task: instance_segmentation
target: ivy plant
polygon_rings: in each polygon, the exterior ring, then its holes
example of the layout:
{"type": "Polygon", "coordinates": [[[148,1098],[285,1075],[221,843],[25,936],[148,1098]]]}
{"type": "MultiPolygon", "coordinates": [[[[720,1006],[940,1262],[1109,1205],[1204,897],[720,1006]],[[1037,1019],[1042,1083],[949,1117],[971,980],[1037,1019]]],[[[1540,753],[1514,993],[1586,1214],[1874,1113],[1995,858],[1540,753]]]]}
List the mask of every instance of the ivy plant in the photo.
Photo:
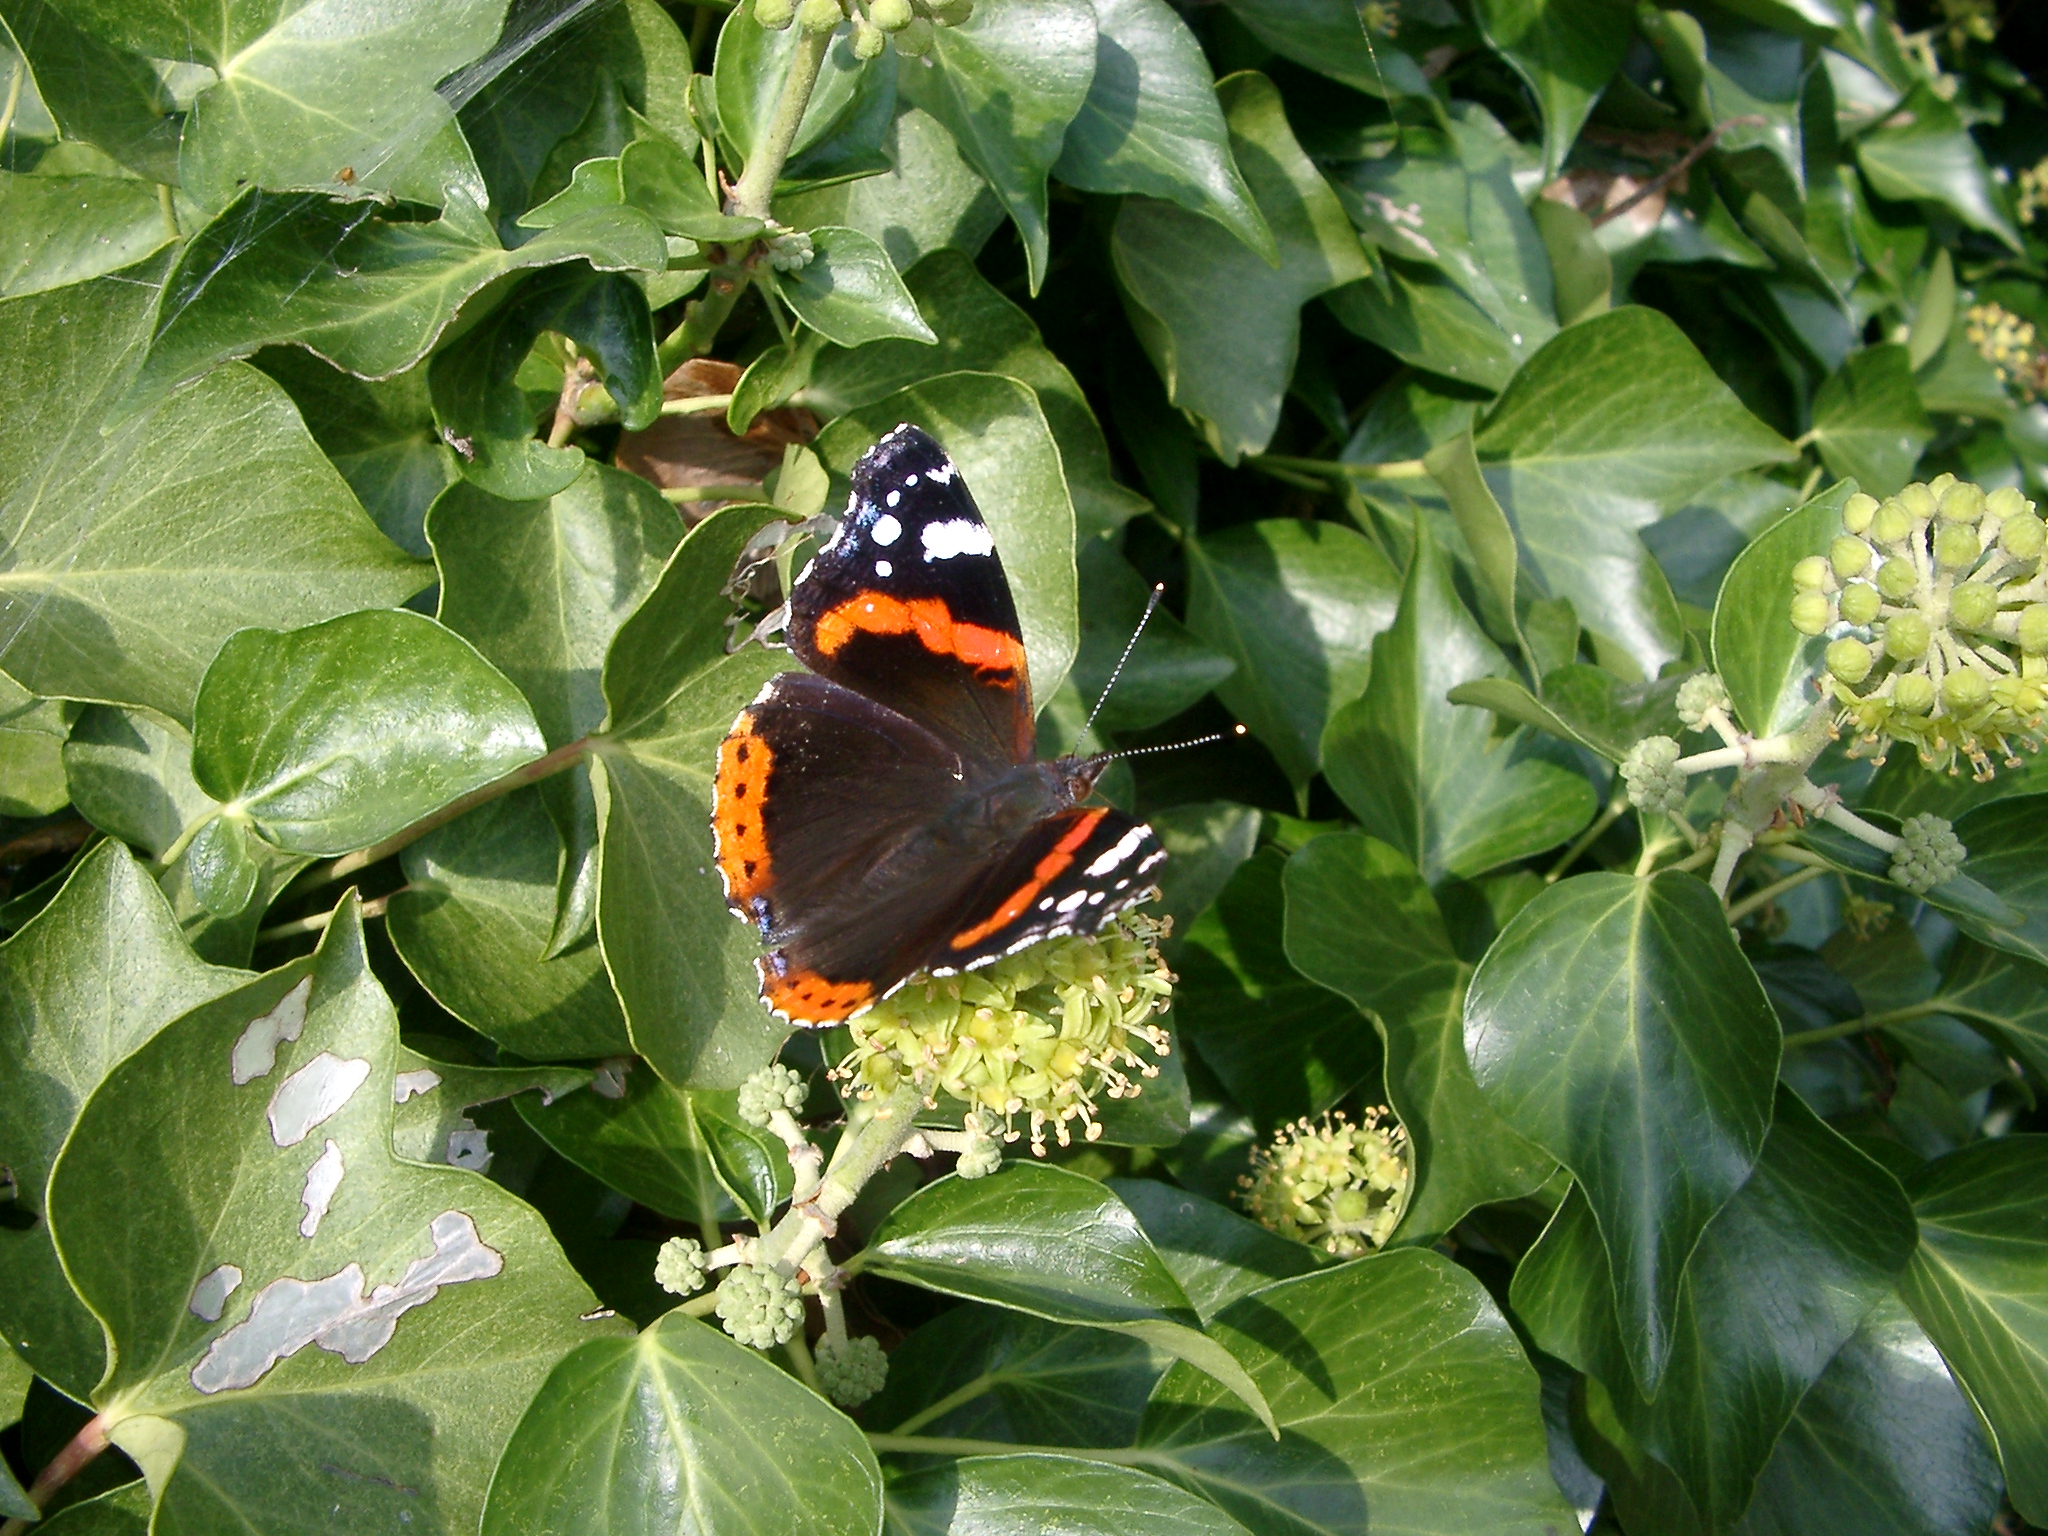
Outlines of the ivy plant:
{"type": "Polygon", "coordinates": [[[6,1536],[405,1531],[409,1536],[1526,1533],[1986,1535],[2048,1522],[2048,584],[2048,102],[2019,61],[2048,55],[2040,7],[1960,0],[293,0],[0,0],[0,1517],[6,1536]],[[1153,899],[1107,926],[905,988],[829,1032],[789,1031],[759,1000],[754,932],[725,909],[709,817],[721,739],[789,653],[783,606],[867,451],[901,422],[941,442],[988,520],[1016,597],[1045,754],[1116,751],[1098,794],[1147,819],[1167,852],[1153,899]]]}

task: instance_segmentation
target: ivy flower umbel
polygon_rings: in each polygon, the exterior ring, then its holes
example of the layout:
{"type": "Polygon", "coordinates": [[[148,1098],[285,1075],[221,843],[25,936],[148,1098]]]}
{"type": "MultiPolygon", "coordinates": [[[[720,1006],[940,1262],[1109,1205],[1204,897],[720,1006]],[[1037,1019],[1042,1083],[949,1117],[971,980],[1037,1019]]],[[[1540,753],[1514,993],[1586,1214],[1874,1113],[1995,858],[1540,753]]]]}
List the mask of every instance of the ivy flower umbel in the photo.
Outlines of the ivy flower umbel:
{"type": "Polygon", "coordinates": [[[1325,1114],[1318,1122],[1304,1118],[1278,1131],[1270,1145],[1253,1150],[1251,1174],[1239,1177],[1242,1202],[1257,1221],[1269,1229],[1342,1258],[1356,1257],[1385,1243],[1405,1210],[1412,1178],[1408,1138],[1403,1126],[1386,1122],[1386,1110],[1371,1107],[1355,1126],[1342,1114],[1325,1114]]]}
{"type": "Polygon", "coordinates": [[[907,1078],[932,1102],[945,1093],[1000,1121],[1005,1140],[1019,1139],[1018,1119],[1026,1121],[1033,1153],[1043,1155],[1048,1130],[1062,1147],[1072,1143],[1072,1123],[1078,1121],[1086,1141],[1100,1136],[1097,1097],[1132,1098],[1159,1069],[1153,1059],[1168,1054],[1169,1037],[1152,1019],[1168,1010],[1175,979],[1157,949],[1168,923],[1126,911],[1097,934],[1048,939],[982,969],[943,978],[915,979],[849,1024],[856,1046],[835,1071],[861,1098],[890,1091],[907,1078]]]}
{"type": "Polygon", "coordinates": [[[2030,402],[2048,388],[2048,355],[2036,346],[2036,326],[1994,302],[1975,305],[1965,313],[1965,336],[1972,346],[1993,368],[2002,383],[2015,392],[2023,402],[2030,402]]]}
{"type": "Polygon", "coordinates": [[[1824,685],[1858,739],[1852,751],[1871,750],[1880,764],[1894,740],[1907,742],[1926,766],[1958,772],[1958,758],[1968,759],[1980,781],[1993,775],[1993,757],[2018,767],[2017,749],[2038,750],[2048,692],[2048,578],[2043,572],[2044,526],[2032,503],[2010,487],[1991,491],[1945,474],[1926,484],[1915,483],[1882,503],[1864,494],[1852,495],[1844,505],[1843,530],[1824,556],[1809,557],[1794,567],[1790,617],[1796,628],[1809,635],[1831,634],[1824,685]]]}

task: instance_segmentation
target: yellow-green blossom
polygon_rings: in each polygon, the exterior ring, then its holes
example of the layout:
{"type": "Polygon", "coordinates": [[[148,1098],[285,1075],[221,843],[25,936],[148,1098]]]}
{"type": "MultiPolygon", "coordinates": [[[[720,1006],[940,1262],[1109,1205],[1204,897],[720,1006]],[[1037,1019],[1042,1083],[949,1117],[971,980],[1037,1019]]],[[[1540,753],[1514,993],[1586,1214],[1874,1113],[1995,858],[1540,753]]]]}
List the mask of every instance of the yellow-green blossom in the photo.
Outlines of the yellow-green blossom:
{"type": "Polygon", "coordinates": [[[1844,505],[1844,533],[1832,541],[1827,555],[1799,562],[1789,614],[1802,633],[1830,636],[1823,685],[1840,707],[1839,723],[1857,736],[1852,752],[1872,752],[1880,764],[1894,740],[1910,744],[1927,766],[1958,772],[1958,759],[1968,759],[1979,780],[1991,777],[1994,757],[2019,767],[2018,749],[2038,750],[2048,696],[2048,579],[2043,573],[2044,525],[2033,504],[2011,487],[1991,491],[1945,474],[1928,483],[1915,483],[1881,503],[1865,494],[1852,495],[1844,505]]]}
{"type": "Polygon", "coordinates": [[[2027,403],[2048,389],[2048,355],[2036,345],[2036,326],[1994,302],[1972,306],[1965,314],[1965,336],[1975,350],[1991,364],[1999,379],[2027,403]]]}
{"type": "Polygon", "coordinates": [[[1316,1121],[1304,1118],[1279,1130],[1270,1146],[1254,1149],[1251,1174],[1239,1178],[1242,1202],[1258,1222],[1269,1229],[1342,1258],[1356,1257],[1385,1243],[1405,1210],[1412,1177],[1409,1143],[1404,1127],[1388,1121],[1384,1108],[1370,1108],[1355,1126],[1342,1114],[1326,1114],[1316,1121]]]}
{"type": "Polygon", "coordinates": [[[1401,18],[1398,0],[1364,0],[1359,6],[1359,18],[1366,31],[1370,34],[1390,39],[1397,36],[1401,18]]]}
{"type": "Polygon", "coordinates": [[[2031,223],[2037,213],[2048,206],[2048,156],[2019,173],[2017,186],[2016,211],[2019,222],[2023,224],[2031,223]]]}
{"type": "Polygon", "coordinates": [[[979,970],[938,978],[916,978],[849,1024],[856,1046],[836,1070],[859,1097],[890,1091],[907,1077],[933,1105],[942,1093],[1001,1119],[1005,1140],[1016,1141],[1024,1121],[1034,1153],[1044,1154],[1048,1130],[1061,1147],[1071,1144],[1074,1121],[1087,1141],[1098,1138],[1097,1098],[1133,1098],[1171,1046],[1164,1028],[1150,1021],[1168,1009],[1175,979],[1157,949],[1169,922],[1126,911],[1098,933],[1049,939],[979,970]]]}

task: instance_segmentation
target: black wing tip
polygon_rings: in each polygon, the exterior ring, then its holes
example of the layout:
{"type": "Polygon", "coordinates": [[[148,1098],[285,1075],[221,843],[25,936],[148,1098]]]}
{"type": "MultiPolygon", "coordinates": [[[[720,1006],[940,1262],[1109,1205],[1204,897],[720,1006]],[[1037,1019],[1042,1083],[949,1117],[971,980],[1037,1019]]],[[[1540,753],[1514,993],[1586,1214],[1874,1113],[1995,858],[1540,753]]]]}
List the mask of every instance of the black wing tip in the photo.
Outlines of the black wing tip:
{"type": "Polygon", "coordinates": [[[897,484],[907,475],[950,466],[952,462],[942,446],[924,430],[905,421],[889,430],[855,465],[851,478],[857,496],[862,495],[864,487],[878,483],[897,484]]]}

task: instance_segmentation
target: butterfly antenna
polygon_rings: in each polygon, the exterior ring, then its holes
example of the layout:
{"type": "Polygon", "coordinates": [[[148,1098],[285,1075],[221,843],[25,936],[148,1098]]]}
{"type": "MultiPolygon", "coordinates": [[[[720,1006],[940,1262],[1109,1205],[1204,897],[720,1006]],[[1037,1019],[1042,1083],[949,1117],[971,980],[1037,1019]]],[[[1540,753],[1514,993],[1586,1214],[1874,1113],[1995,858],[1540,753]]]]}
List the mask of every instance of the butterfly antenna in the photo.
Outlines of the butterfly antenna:
{"type": "Polygon", "coordinates": [[[1162,582],[1153,586],[1144,610],[1111,675],[1078,735],[1072,751],[1077,752],[1100,713],[1152,616],[1163,598],[1165,587],[1162,582]]]}
{"type": "Polygon", "coordinates": [[[1238,724],[1229,732],[1214,732],[1186,741],[1111,752],[1101,755],[1096,761],[1104,763],[1144,755],[1175,751],[1195,747],[1244,736],[1248,729],[1242,724],[1238,724]]]}

